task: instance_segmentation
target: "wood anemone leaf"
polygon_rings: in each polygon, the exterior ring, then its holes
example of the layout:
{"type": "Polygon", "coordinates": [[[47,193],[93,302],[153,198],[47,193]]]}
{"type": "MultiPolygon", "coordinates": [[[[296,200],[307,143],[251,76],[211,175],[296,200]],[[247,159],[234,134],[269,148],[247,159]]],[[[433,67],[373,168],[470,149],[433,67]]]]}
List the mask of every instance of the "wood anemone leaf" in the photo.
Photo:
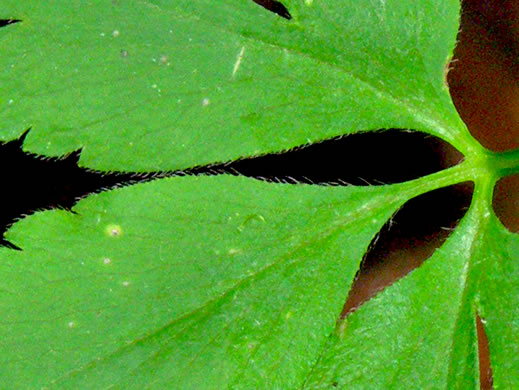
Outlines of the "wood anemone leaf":
{"type": "Polygon", "coordinates": [[[6,0],[0,3],[0,15],[16,15],[25,22],[2,30],[0,68],[6,70],[0,81],[4,98],[0,107],[1,122],[0,139],[15,139],[23,129],[33,126],[25,147],[35,153],[60,156],[83,147],[81,164],[98,170],[139,171],[174,170],[288,149],[311,142],[368,129],[397,128],[421,130],[442,137],[466,156],[476,146],[454,108],[444,82],[443,71],[455,44],[458,22],[459,5],[457,0],[449,0],[439,5],[436,0],[398,2],[394,0],[384,6],[368,1],[341,0],[332,3],[292,1],[284,3],[294,18],[290,21],[268,15],[253,1],[167,0],[139,1],[129,4],[120,1],[91,4],[75,0],[64,5],[56,0],[46,2],[6,0]]]}
{"type": "Polygon", "coordinates": [[[321,355],[313,374],[305,384],[310,388],[318,388],[328,383],[337,382],[341,388],[391,388],[396,383],[406,384],[406,387],[426,388],[432,379],[443,388],[476,388],[478,384],[477,343],[473,302],[482,299],[485,313],[501,313],[502,319],[493,318],[486,321],[493,368],[508,375],[498,378],[504,388],[514,388],[517,381],[514,371],[518,360],[510,355],[517,347],[505,346],[503,339],[513,342],[517,342],[517,333],[512,329],[503,329],[513,322],[511,315],[517,315],[517,308],[513,307],[515,299],[505,303],[505,299],[494,296],[497,288],[512,287],[506,284],[495,284],[510,276],[515,280],[517,275],[514,258],[517,254],[514,247],[519,241],[496,223],[497,219],[485,220],[479,214],[481,205],[477,201],[457,230],[433,256],[419,268],[397,283],[398,288],[388,288],[354,312],[338,325],[336,335],[329,340],[325,354],[321,355]],[[501,239],[495,245],[504,245],[502,250],[489,250],[488,246],[496,238],[501,239]],[[494,268],[499,264],[508,269],[510,275],[494,268]],[[388,363],[389,355],[393,365],[390,371],[381,366],[388,363]],[[380,358],[379,353],[385,353],[387,358],[380,358]],[[495,236],[490,240],[487,234],[495,236]],[[446,376],[440,379],[440,373],[446,376]]]}
{"type": "Polygon", "coordinates": [[[252,1],[219,0],[147,0],[110,2],[5,0],[0,3],[0,19],[19,18],[24,22],[0,30],[0,139],[15,140],[31,125],[24,149],[46,156],[62,156],[82,148],[80,164],[91,169],[128,171],[171,171],[276,152],[367,129],[406,128],[441,137],[467,157],[462,164],[415,180],[392,185],[333,187],[271,183],[228,175],[166,178],[89,196],[73,207],[74,213],[63,210],[41,211],[14,224],[6,238],[24,251],[0,248],[0,388],[216,388],[273,389],[340,387],[351,388],[475,388],[478,382],[476,312],[486,321],[495,387],[519,388],[517,301],[519,238],[502,227],[491,208],[492,187],[497,178],[519,167],[518,154],[497,155],[484,151],[469,134],[450,100],[443,73],[455,45],[460,7],[457,0],[391,0],[283,1],[293,18],[289,21],[267,13],[252,1]],[[432,190],[467,181],[476,183],[471,208],[443,246],[424,264],[338,323],[347,292],[368,245],[390,216],[408,200],[432,190]]]}
{"type": "Polygon", "coordinates": [[[359,261],[371,238],[402,201],[402,195],[385,188],[347,187],[285,186],[239,177],[214,176],[165,179],[92,196],[82,201],[74,208],[76,215],[58,210],[40,213],[17,223],[6,237],[24,251],[0,250],[5,278],[0,299],[0,308],[6,315],[0,334],[7,354],[2,356],[1,380],[16,387],[26,387],[28,377],[37,388],[49,384],[68,389],[94,382],[100,389],[117,383],[122,387],[142,387],[151,383],[158,388],[219,388],[248,383],[251,389],[283,382],[289,389],[301,382],[331,331],[344,298],[343,288],[353,277],[359,261]],[[251,359],[260,363],[254,370],[246,369],[251,359]],[[33,278],[26,278],[26,272],[34,272],[33,278]],[[12,294],[18,297],[13,307],[12,294]]]}

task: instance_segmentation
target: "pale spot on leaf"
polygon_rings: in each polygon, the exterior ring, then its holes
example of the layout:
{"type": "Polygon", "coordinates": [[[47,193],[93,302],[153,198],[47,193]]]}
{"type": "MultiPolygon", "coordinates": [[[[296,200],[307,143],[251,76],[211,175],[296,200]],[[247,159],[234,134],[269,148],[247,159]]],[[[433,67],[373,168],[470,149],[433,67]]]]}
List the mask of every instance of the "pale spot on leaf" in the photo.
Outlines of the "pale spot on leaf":
{"type": "Polygon", "coordinates": [[[122,236],[123,232],[121,226],[119,225],[113,224],[109,224],[105,229],[105,233],[110,236],[113,237],[118,237],[122,236]]]}

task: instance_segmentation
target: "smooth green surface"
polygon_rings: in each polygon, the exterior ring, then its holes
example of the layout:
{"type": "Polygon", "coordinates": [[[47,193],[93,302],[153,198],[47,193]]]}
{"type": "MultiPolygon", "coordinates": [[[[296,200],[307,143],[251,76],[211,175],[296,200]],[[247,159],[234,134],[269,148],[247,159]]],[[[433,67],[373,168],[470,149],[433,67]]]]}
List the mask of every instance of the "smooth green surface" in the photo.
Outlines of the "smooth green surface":
{"type": "Polygon", "coordinates": [[[28,150],[47,155],[61,155],[82,147],[81,163],[88,167],[109,170],[170,170],[289,148],[306,143],[347,133],[393,127],[420,130],[441,136],[463,152],[471,152],[475,145],[457,114],[444,83],[444,70],[453,50],[458,24],[459,1],[344,0],[338,1],[285,1],[294,18],[289,21],[268,12],[250,0],[128,1],[55,1],[3,0],[0,5],[0,17],[16,17],[24,21],[0,31],[1,139],[13,139],[28,127],[33,127],[25,146],[28,150]]]}
{"type": "Polygon", "coordinates": [[[19,223],[9,232],[8,239],[25,249],[22,253],[4,249],[0,253],[4,265],[0,299],[1,324],[0,335],[2,354],[0,364],[0,387],[27,388],[53,384],[67,388],[89,387],[102,388],[117,384],[124,388],[142,388],[151,382],[155,388],[258,388],[299,387],[333,328],[362,255],[374,234],[403,201],[403,194],[388,187],[373,188],[296,186],[271,184],[235,177],[169,178],[94,196],[81,202],[75,209],[76,215],[61,211],[44,212],[19,223]]]}
{"type": "Polygon", "coordinates": [[[239,177],[175,177],[92,195],[74,207],[75,214],[64,211],[39,212],[14,224],[6,237],[24,251],[0,249],[0,389],[80,388],[265,389],[335,388],[358,389],[469,389],[479,387],[475,314],[482,316],[489,337],[495,389],[519,388],[518,323],[519,238],[503,229],[490,207],[493,186],[499,176],[519,171],[519,152],[497,155],[484,152],[471,137],[455,110],[444,83],[444,69],[454,47],[458,27],[459,1],[347,0],[284,1],[294,18],[287,22],[249,0],[61,1],[5,0],[0,3],[0,18],[19,18],[24,22],[0,29],[0,137],[6,141],[18,137],[26,127],[33,126],[24,148],[46,155],[62,155],[82,147],[82,165],[105,170],[168,170],[276,151],[338,135],[392,127],[419,130],[445,138],[467,156],[463,165],[411,182],[381,187],[333,187],[266,183],[239,177]],[[383,224],[406,201],[427,191],[465,181],[476,183],[472,206],[452,236],[424,265],[385,290],[341,322],[338,318],[364,252],[383,224]]]}

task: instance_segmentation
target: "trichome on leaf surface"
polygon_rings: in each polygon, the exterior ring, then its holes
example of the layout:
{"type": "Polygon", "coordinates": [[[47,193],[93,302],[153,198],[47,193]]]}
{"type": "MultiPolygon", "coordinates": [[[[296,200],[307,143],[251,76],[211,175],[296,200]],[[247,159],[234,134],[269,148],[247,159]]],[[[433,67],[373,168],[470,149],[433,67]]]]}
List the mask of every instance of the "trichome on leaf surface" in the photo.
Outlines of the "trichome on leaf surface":
{"type": "MultiPolygon", "coordinates": [[[[495,388],[519,388],[518,330],[519,238],[504,227],[492,209],[493,188],[499,179],[519,172],[519,152],[490,152],[473,138],[454,107],[445,80],[445,70],[452,56],[459,27],[460,1],[345,0],[319,1],[150,0],[133,2],[48,2],[4,0],[0,5],[0,108],[2,145],[14,145],[40,157],[70,156],[53,162],[96,179],[96,185],[80,187],[69,203],[39,204],[28,208],[65,207],[49,210],[23,209],[32,214],[12,224],[4,239],[21,250],[1,247],[0,388],[23,388],[277,388],[473,388],[479,385],[478,339],[483,327],[488,339],[495,388]],[[366,253],[410,205],[463,183],[474,191],[471,200],[464,196],[459,217],[445,222],[449,231],[421,265],[352,311],[345,303],[357,272],[367,268],[366,253]],[[344,177],[309,172],[315,164],[302,164],[309,159],[321,160],[343,141],[362,168],[401,162],[398,175],[356,182],[373,169],[344,177]],[[402,144],[395,157],[379,146],[403,134],[380,129],[407,129],[409,136],[452,145],[439,149],[451,157],[435,167],[418,166],[415,147],[402,144]],[[371,136],[371,147],[361,156],[353,145],[371,136]]],[[[328,155],[328,161],[344,161],[349,171],[353,161],[328,155]]]]}

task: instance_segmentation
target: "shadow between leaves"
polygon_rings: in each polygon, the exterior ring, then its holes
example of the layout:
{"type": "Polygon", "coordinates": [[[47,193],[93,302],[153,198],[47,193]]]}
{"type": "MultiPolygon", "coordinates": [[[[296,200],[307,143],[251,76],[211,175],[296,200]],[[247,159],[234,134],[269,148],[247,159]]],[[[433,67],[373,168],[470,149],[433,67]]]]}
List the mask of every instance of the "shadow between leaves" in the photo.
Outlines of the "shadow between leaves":
{"type": "Polygon", "coordinates": [[[378,235],[373,239],[356,275],[341,314],[342,319],[378,293],[421,265],[443,244],[452,233],[470,206],[474,185],[471,181],[435,190],[421,195],[406,202],[382,228],[378,235]]]}
{"type": "Polygon", "coordinates": [[[13,24],[20,22],[21,22],[21,20],[15,19],[0,19],[0,28],[13,24]]]}
{"type": "Polygon", "coordinates": [[[118,187],[165,177],[192,175],[213,175],[226,174],[247,176],[255,179],[293,184],[336,185],[373,185],[399,183],[437,172],[461,161],[462,155],[454,148],[440,139],[418,132],[393,129],[383,131],[358,133],[295,148],[288,151],[241,159],[231,162],[211,164],[178,171],[142,173],[99,172],[78,167],[79,150],[61,158],[45,158],[24,152],[22,147],[28,131],[16,140],[0,144],[0,162],[4,168],[2,175],[2,186],[10,190],[4,193],[3,205],[0,209],[0,245],[19,249],[2,237],[9,226],[18,219],[39,210],[58,208],[70,210],[82,197],[118,187]]]}
{"type": "Polygon", "coordinates": [[[501,178],[496,184],[493,193],[493,200],[492,202],[494,211],[496,215],[501,222],[511,233],[519,233],[519,203],[518,199],[519,189],[519,174],[515,174],[501,178]]]}
{"type": "Polygon", "coordinates": [[[2,171],[0,182],[4,190],[2,194],[2,207],[0,207],[0,246],[6,246],[13,249],[20,249],[5,239],[4,235],[10,225],[18,219],[40,210],[58,208],[69,210],[82,198],[90,194],[141,181],[150,180],[149,176],[130,173],[103,173],[81,168],[77,165],[80,155],[80,150],[74,152],[61,158],[47,158],[27,153],[22,150],[23,143],[29,131],[28,129],[19,139],[4,143],[0,143],[0,164],[2,171]]]}
{"type": "Polygon", "coordinates": [[[280,2],[275,0],[253,0],[255,3],[276,14],[286,19],[290,20],[292,17],[290,13],[286,7],[280,2]]]}
{"type": "Polygon", "coordinates": [[[305,145],[279,153],[275,153],[240,159],[230,162],[211,164],[184,170],[181,174],[196,175],[209,175],[224,174],[241,175],[271,182],[287,183],[291,184],[346,185],[367,186],[399,183],[423,177],[458,164],[463,158],[462,154],[449,144],[438,138],[421,132],[398,129],[390,129],[371,132],[363,132],[325,140],[321,142],[305,145]]]}
{"type": "Polygon", "coordinates": [[[485,331],[484,325],[484,321],[478,314],[476,317],[476,327],[478,343],[478,357],[479,363],[480,385],[480,390],[493,390],[493,376],[490,358],[489,344],[487,335],[485,331]]]}

